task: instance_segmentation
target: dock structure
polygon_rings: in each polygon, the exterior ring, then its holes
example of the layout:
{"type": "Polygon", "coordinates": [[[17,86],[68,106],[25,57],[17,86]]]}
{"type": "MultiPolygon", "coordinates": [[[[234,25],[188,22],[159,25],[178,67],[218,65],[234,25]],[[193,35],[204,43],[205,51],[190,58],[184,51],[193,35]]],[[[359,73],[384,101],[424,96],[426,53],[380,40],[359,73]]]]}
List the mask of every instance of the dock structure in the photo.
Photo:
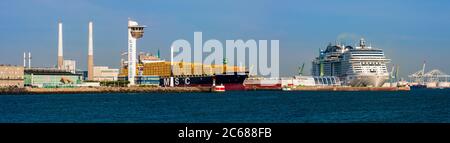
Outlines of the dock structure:
{"type": "Polygon", "coordinates": [[[410,81],[413,82],[423,83],[432,82],[449,82],[450,76],[450,75],[447,74],[437,69],[435,69],[430,71],[426,73],[422,72],[424,71],[419,71],[413,74],[409,75],[410,81]]]}
{"type": "Polygon", "coordinates": [[[426,73],[422,70],[408,76],[410,79],[410,83],[413,85],[422,85],[427,87],[428,88],[450,88],[450,83],[449,78],[450,80],[450,75],[447,74],[437,69],[435,69],[426,73]]]}
{"type": "Polygon", "coordinates": [[[410,89],[408,86],[404,87],[352,87],[338,86],[330,87],[332,86],[327,87],[319,86],[316,86],[312,87],[297,87],[292,89],[292,91],[410,91],[410,89]]]}

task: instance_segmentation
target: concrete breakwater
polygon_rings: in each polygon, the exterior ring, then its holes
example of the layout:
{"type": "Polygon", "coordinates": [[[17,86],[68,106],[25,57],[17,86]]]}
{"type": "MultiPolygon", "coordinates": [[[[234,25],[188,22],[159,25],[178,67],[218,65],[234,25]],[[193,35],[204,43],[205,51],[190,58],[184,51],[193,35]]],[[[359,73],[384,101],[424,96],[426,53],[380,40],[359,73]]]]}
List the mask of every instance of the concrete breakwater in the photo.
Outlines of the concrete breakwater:
{"type": "Polygon", "coordinates": [[[94,93],[176,93],[197,92],[209,92],[212,90],[208,87],[95,87],[91,88],[87,87],[83,87],[79,88],[16,88],[0,89],[0,94],[71,94],[94,93]]]}
{"type": "Polygon", "coordinates": [[[292,88],[293,91],[410,91],[410,88],[408,87],[351,87],[338,86],[334,87],[300,87],[292,88]]]}

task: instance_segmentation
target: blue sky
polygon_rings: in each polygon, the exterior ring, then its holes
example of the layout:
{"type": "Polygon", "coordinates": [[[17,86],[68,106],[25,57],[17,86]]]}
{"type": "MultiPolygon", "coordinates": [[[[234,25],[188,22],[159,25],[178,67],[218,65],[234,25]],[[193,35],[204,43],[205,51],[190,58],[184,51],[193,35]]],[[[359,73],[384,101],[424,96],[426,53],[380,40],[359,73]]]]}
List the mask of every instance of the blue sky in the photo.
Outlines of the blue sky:
{"type": "Polygon", "coordinates": [[[324,48],[330,42],[341,40],[348,43],[354,42],[362,36],[366,38],[372,46],[384,49],[387,56],[392,59],[392,64],[400,64],[400,73],[403,77],[419,69],[425,59],[429,68],[438,68],[450,74],[450,0],[340,0],[264,0],[252,1],[230,0],[217,1],[199,0],[194,1],[172,0],[157,1],[141,0],[116,1],[112,0],[1,0],[0,5],[0,64],[11,64],[22,65],[22,55],[24,51],[31,51],[33,55],[33,66],[44,66],[49,67],[56,64],[57,54],[57,21],[60,17],[64,24],[64,58],[77,60],[78,68],[86,70],[87,48],[87,27],[89,19],[94,22],[94,41],[95,65],[118,67],[120,60],[120,53],[126,50],[127,43],[126,28],[128,16],[149,27],[143,39],[138,42],[138,51],[156,52],[159,48],[163,57],[169,59],[169,46],[176,39],[187,39],[193,43],[193,32],[198,31],[203,32],[203,39],[217,39],[223,42],[230,39],[280,40],[280,70],[283,75],[291,75],[296,73],[297,66],[304,62],[309,73],[311,60],[316,56],[319,48],[324,48]]]}

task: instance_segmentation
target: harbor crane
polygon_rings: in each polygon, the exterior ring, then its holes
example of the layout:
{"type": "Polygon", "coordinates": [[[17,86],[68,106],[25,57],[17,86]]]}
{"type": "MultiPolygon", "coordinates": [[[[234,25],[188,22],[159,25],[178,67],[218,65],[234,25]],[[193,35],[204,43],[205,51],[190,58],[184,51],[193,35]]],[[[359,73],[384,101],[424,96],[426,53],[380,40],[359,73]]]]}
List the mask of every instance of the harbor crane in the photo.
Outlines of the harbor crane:
{"type": "Polygon", "coordinates": [[[305,63],[303,63],[302,66],[299,66],[299,71],[298,72],[300,73],[298,73],[300,77],[301,75],[302,77],[305,63]]]}
{"type": "Polygon", "coordinates": [[[411,82],[415,82],[415,84],[424,85],[432,84],[436,83],[445,82],[443,83],[449,82],[450,75],[448,75],[445,73],[437,69],[434,69],[430,71],[425,73],[425,71],[426,63],[424,62],[422,69],[410,75],[409,76],[411,82]]]}

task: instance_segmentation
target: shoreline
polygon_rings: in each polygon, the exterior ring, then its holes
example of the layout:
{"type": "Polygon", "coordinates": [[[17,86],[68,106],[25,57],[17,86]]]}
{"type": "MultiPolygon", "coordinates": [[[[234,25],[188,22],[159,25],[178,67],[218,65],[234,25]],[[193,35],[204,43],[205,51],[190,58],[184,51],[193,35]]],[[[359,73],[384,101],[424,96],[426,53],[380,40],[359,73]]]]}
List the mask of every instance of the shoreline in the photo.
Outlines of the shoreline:
{"type": "MultiPolygon", "coordinates": [[[[39,94],[81,94],[104,93],[182,93],[205,92],[212,92],[211,87],[89,87],[67,88],[30,88],[10,88],[0,89],[0,95],[16,95],[39,94]]],[[[351,91],[355,92],[364,91],[390,91],[394,92],[399,91],[408,91],[412,90],[408,87],[295,87],[291,91],[329,91],[334,92],[351,91]]],[[[242,90],[245,91],[257,91],[262,89],[256,89],[254,90],[242,90]]]]}

